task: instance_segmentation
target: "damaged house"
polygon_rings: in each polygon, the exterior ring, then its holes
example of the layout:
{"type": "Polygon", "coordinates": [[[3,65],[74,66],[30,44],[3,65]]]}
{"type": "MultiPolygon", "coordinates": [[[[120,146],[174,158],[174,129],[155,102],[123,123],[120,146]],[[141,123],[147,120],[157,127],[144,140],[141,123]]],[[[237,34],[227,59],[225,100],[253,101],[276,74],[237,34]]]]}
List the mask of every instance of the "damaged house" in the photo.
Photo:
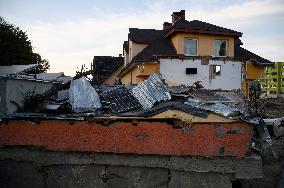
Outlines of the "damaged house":
{"type": "Polygon", "coordinates": [[[240,91],[241,87],[260,76],[264,68],[272,63],[240,47],[241,43],[239,39],[241,33],[198,21],[185,21],[185,11],[172,13],[173,23],[164,23],[164,30],[130,29],[129,40],[123,44],[124,57],[98,56],[94,57],[92,70],[73,77],[67,77],[62,73],[46,73],[34,75],[22,74],[18,72],[7,72],[0,77],[0,111],[0,178],[0,187],[153,187],[217,187],[260,187],[264,178],[269,179],[264,173],[262,157],[266,152],[272,153],[275,158],[284,158],[283,151],[274,149],[266,124],[270,124],[277,137],[283,137],[284,133],[282,118],[265,121],[258,117],[250,118],[246,103],[240,91]],[[34,101],[33,95],[24,96],[31,91],[37,96],[41,97],[41,101],[34,101]],[[91,73],[93,77],[92,82],[85,76],[91,73]],[[37,106],[29,105],[36,102],[37,106]],[[28,110],[22,106],[29,106],[28,110]],[[204,88],[198,86],[199,82],[204,88]]]}
{"type": "Polygon", "coordinates": [[[171,23],[165,22],[163,25],[163,30],[129,28],[128,40],[123,45],[124,63],[118,76],[123,84],[137,84],[148,78],[152,73],[159,73],[169,86],[188,85],[199,83],[206,89],[216,89],[229,90],[242,89],[245,95],[247,95],[250,82],[262,76],[266,66],[271,66],[273,63],[241,47],[242,43],[240,39],[243,33],[197,20],[189,21],[185,20],[185,10],[178,12],[173,12],[171,23]]]}

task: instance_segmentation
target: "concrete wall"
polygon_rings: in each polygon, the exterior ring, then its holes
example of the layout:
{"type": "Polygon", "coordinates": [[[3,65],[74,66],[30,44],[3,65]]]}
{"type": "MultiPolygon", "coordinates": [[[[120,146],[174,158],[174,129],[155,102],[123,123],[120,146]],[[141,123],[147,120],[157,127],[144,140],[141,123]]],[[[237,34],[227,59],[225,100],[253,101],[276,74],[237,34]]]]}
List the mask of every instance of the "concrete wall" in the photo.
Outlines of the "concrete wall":
{"type": "Polygon", "coordinates": [[[232,181],[239,179],[243,179],[248,180],[262,177],[262,164],[261,159],[256,157],[238,158],[200,158],[151,155],[138,155],[122,154],[100,153],[76,152],[52,152],[38,148],[20,147],[15,147],[11,148],[0,148],[0,187],[53,187],[113,187],[117,188],[122,187],[161,187],[167,188],[186,187],[191,188],[195,187],[204,188],[228,188],[232,187],[232,181]]]}
{"type": "Polygon", "coordinates": [[[14,101],[21,106],[22,104],[23,106],[24,98],[25,94],[32,93],[34,90],[37,94],[41,94],[43,93],[51,88],[53,84],[49,82],[43,82],[26,80],[12,79],[7,79],[6,82],[6,101],[7,113],[14,113],[17,109],[17,108],[13,103],[12,105],[11,101],[14,101]]]}
{"type": "Polygon", "coordinates": [[[232,57],[234,57],[234,38],[231,36],[221,36],[215,35],[197,34],[183,33],[179,33],[172,37],[171,39],[176,49],[178,54],[184,54],[184,39],[187,38],[193,38],[198,40],[197,45],[198,49],[197,50],[197,55],[202,56],[210,56],[214,54],[214,44],[215,40],[219,39],[223,39],[227,41],[227,56],[232,57]]]}
{"type": "Polygon", "coordinates": [[[209,60],[209,63],[202,65],[201,60],[197,59],[198,60],[194,60],[166,59],[160,59],[160,72],[164,80],[171,85],[193,85],[197,81],[202,81],[202,85],[207,89],[221,89],[228,90],[237,89],[241,89],[241,75],[242,63],[240,62],[225,60],[224,61],[218,60],[209,60]],[[221,75],[217,76],[213,79],[209,80],[209,65],[221,65],[221,75]],[[186,68],[197,68],[197,74],[186,74],[186,68]]]}

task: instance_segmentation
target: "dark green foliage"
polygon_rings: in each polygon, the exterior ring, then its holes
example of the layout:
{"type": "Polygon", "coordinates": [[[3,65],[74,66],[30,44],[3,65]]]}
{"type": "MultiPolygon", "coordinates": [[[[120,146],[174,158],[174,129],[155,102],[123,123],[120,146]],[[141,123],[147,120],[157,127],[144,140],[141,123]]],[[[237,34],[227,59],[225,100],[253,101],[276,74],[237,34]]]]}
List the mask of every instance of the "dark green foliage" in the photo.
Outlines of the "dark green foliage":
{"type": "Polygon", "coordinates": [[[35,64],[39,64],[38,68],[37,73],[44,72],[49,69],[49,63],[47,59],[42,60],[40,55],[36,53],[33,53],[33,49],[31,43],[31,42],[28,38],[27,34],[21,30],[17,27],[11,24],[6,22],[1,16],[0,19],[0,65],[16,65],[35,64]]]}

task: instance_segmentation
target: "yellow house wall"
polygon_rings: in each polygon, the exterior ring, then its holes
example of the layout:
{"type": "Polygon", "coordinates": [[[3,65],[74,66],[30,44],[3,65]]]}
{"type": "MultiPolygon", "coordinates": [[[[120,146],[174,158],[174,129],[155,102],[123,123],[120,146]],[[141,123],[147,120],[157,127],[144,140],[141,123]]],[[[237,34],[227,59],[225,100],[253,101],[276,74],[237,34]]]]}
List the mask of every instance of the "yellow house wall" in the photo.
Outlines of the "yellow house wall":
{"type": "Polygon", "coordinates": [[[132,58],[135,56],[145,48],[147,47],[147,44],[144,44],[136,43],[131,40],[129,40],[129,59],[127,63],[131,62],[132,58]]]}
{"type": "Polygon", "coordinates": [[[197,55],[202,56],[210,56],[214,54],[214,41],[217,39],[222,39],[227,40],[227,56],[230,57],[234,57],[234,38],[229,36],[208,35],[202,34],[181,33],[180,33],[175,35],[171,38],[172,42],[176,49],[178,54],[184,54],[184,38],[194,38],[198,40],[198,45],[197,43],[198,48],[197,51],[197,55]]]}
{"type": "Polygon", "coordinates": [[[145,64],[140,64],[138,68],[138,66],[133,69],[133,70],[128,72],[128,73],[121,77],[122,84],[123,84],[127,85],[132,83],[133,84],[137,84],[145,80],[150,75],[155,73],[159,73],[159,64],[157,63],[143,63],[145,64]]]}
{"type": "Polygon", "coordinates": [[[246,64],[246,79],[258,79],[264,76],[265,67],[263,66],[255,66],[251,61],[247,61],[246,64]]]}
{"type": "Polygon", "coordinates": [[[245,96],[248,97],[249,93],[249,83],[252,81],[259,79],[264,76],[265,68],[264,66],[255,66],[251,61],[247,61],[246,64],[246,76],[244,80],[242,82],[242,91],[245,96]]]}

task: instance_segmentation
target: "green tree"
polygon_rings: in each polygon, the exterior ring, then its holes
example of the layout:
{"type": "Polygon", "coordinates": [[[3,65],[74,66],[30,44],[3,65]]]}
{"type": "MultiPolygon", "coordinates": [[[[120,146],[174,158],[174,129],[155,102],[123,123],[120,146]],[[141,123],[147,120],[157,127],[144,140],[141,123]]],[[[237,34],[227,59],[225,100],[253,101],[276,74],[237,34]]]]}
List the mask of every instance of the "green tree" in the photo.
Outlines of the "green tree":
{"type": "Polygon", "coordinates": [[[41,56],[38,54],[33,52],[33,46],[32,48],[31,42],[28,38],[27,34],[21,30],[20,29],[20,28],[13,25],[5,21],[4,18],[0,17],[0,65],[16,65],[35,64],[39,64],[38,69],[37,67],[36,73],[46,72],[50,67],[48,60],[44,59],[42,60],[41,56]]]}

